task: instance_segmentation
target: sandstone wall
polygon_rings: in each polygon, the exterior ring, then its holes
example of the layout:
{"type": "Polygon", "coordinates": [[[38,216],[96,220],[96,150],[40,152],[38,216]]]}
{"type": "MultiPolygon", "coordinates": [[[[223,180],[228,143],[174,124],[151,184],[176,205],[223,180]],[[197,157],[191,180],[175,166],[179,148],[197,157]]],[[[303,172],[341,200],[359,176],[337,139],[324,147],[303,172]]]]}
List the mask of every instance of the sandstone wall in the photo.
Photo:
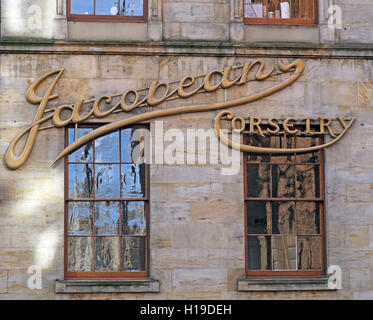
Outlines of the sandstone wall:
{"type": "MultiPolygon", "coordinates": [[[[39,132],[33,152],[25,165],[16,171],[7,170],[3,162],[4,154],[15,135],[32,122],[37,107],[25,101],[25,92],[30,83],[47,71],[63,66],[65,71],[55,90],[60,96],[53,104],[74,103],[82,99],[149,85],[155,79],[171,81],[244,62],[260,55],[261,51],[251,51],[251,56],[156,55],[149,52],[140,56],[121,54],[103,54],[57,53],[52,53],[2,53],[0,57],[0,187],[0,299],[42,298],[47,299],[144,299],[278,299],[349,299],[363,297],[373,298],[373,222],[371,213],[373,209],[373,119],[371,115],[373,105],[372,72],[372,59],[316,57],[303,57],[307,68],[299,80],[284,90],[259,101],[231,109],[238,116],[284,117],[341,116],[357,117],[356,123],[341,141],[326,151],[325,173],[328,265],[340,265],[343,272],[343,291],[257,293],[237,292],[237,280],[245,275],[243,173],[242,166],[238,175],[222,176],[220,170],[223,164],[208,165],[151,165],[150,196],[150,275],[161,282],[160,293],[138,294],[54,294],[54,281],[63,278],[64,169],[63,161],[51,168],[52,163],[64,147],[64,129],[53,128],[39,132]],[[27,285],[30,265],[42,266],[42,290],[30,290],[27,285]]],[[[282,80],[275,77],[260,83],[253,82],[248,85],[208,94],[200,94],[186,100],[175,100],[154,108],[164,108],[221,101],[261,90],[282,80]]],[[[185,131],[189,128],[211,129],[216,112],[175,116],[163,119],[165,129],[175,127],[185,131]]],[[[269,54],[264,58],[267,65],[277,65],[277,54],[269,54]]],[[[111,121],[124,116],[118,113],[102,121],[111,121]]],[[[153,134],[155,122],[149,123],[153,134]]],[[[214,4],[226,7],[224,1],[214,4]]],[[[293,59],[283,57],[285,62],[293,59]]]]}

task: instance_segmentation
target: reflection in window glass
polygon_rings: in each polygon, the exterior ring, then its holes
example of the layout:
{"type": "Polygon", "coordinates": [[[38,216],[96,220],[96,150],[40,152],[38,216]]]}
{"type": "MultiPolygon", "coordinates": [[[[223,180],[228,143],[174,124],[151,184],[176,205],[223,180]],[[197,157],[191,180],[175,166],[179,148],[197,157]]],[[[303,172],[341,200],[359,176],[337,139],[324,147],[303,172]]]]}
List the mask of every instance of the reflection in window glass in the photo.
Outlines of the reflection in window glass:
{"type": "Polygon", "coordinates": [[[90,164],[69,164],[69,174],[68,193],[70,198],[93,198],[93,166],[90,164]]]}
{"type": "Polygon", "coordinates": [[[120,258],[119,254],[120,250],[120,237],[95,237],[95,270],[102,272],[120,272],[120,258]]]}
{"type": "Polygon", "coordinates": [[[95,14],[98,15],[117,15],[118,13],[118,1],[120,0],[94,0],[96,1],[95,8],[95,14]]]}
{"type": "Polygon", "coordinates": [[[143,164],[140,165],[136,164],[123,164],[122,167],[121,193],[121,198],[141,198],[145,197],[145,165],[143,164]]]}
{"type": "MultiPolygon", "coordinates": [[[[93,160],[93,143],[94,142],[90,141],[75,151],[71,153],[68,157],[69,162],[92,162],[93,160]]],[[[78,139],[82,137],[92,131],[92,128],[78,128],[76,134],[76,138],[78,139]]],[[[69,145],[73,143],[75,139],[75,129],[73,128],[68,128],[68,143],[69,145]]]]}
{"type": "Polygon", "coordinates": [[[119,133],[120,132],[116,131],[108,134],[96,139],[95,142],[95,161],[98,162],[119,162],[119,133]]]}
{"type": "MultiPolygon", "coordinates": [[[[66,239],[68,254],[66,255],[67,275],[72,278],[85,279],[91,277],[91,273],[98,273],[93,276],[103,277],[110,273],[119,273],[119,276],[130,277],[141,277],[147,275],[146,259],[147,255],[147,225],[146,172],[146,163],[134,163],[131,153],[137,147],[145,148],[145,139],[143,133],[144,128],[127,128],[112,132],[91,141],[67,157],[67,175],[66,216],[67,226],[66,239]],[[138,130],[143,131],[140,135],[133,134],[138,130]]],[[[67,141],[70,145],[75,140],[75,128],[67,128],[67,141]]],[[[92,131],[92,128],[78,128],[77,133],[78,138],[92,131]]]]}
{"type": "Polygon", "coordinates": [[[141,0],[120,0],[121,4],[121,9],[120,13],[121,15],[132,16],[142,16],[143,14],[143,1],[141,0]]]}
{"type": "Polygon", "coordinates": [[[119,202],[113,202],[107,201],[101,202],[95,202],[95,235],[119,235],[119,219],[120,211],[119,202]]]}
{"type": "Polygon", "coordinates": [[[123,270],[128,271],[144,271],[145,269],[146,258],[145,257],[145,237],[122,237],[122,252],[123,266],[123,270]]]}
{"type": "Polygon", "coordinates": [[[123,211],[122,220],[123,218],[122,226],[124,235],[146,235],[146,226],[145,207],[145,203],[141,201],[130,201],[128,202],[123,202],[123,211]]]}
{"type": "MultiPolygon", "coordinates": [[[[245,154],[245,163],[246,167],[244,180],[246,184],[245,206],[246,210],[245,225],[247,237],[246,249],[247,259],[247,275],[297,275],[298,271],[313,271],[318,270],[321,275],[323,250],[322,239],[322,215],[323,211],[322,184],[322,162],[322,151],[317,151],[294,156],[294,154],[278,154],[256,155],[245,154]]],[[[322,137],[306,136],[299,134],[292,136],[282,136],[260,137],[248,133],[244,140],[252,145],[263,145],[280,148],[310,147],[322,142],[322,137]]]]}
{"type": "Polygon", "coordinates": [[[94,14],[94,4],[93,0],[70,0],[70,6],[71,6],[70,10],[71,14],[94,14]]]}
{"type": "Polygon", "coordinates": [[[82,201],[77,201],[73,202],[69,202],[68,209],[68,235],[92,235],[92,229],[93,209],[92,202],[82,201]]]}
{"type": "Polygon", "coordinates": [[[96,183],[95,198],[105,198],[103,199],[112,198],[119,198],[120,196],[119,190],[120,180],[120,169],[118,164],[102,164],[98,165],[95,165],[95,173],[96,177],[95,181],[96,183]]]}

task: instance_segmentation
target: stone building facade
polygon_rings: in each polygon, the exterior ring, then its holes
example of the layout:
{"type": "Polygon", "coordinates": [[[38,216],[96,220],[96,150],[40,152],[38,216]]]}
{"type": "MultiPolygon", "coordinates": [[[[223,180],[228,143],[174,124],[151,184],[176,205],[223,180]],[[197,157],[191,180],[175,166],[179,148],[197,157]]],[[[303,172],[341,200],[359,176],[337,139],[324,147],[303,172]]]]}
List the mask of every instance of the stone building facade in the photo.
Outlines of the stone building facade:
{"type": "MultiPolygon", "coordinates": [[[[0,77],[0,277],[0,299],[366,299],[373,299],[373,113],[373,2],[369,0],[318,0],[317,23],[312,25],[284,25],[250,24],[244,21],[244,1],[236,0],[171,1],[149,0],[145,7],[147,14],[145,21],[75,21],[67,18],[67,0],[37,0],[33,1],[1,0],[0,77]],[[45,74],[60,68],[65,68],[54,90],[58,98],[47,103],[50,108],[138,88],[148,88],[155,81],[173,83],[187,76],[196,76],[259,59],[265,62],[265,72],[272,65],[278,73],[279,63],[288,64],[299,58],[306,66],[299,79],[284,89],[255,101],[227,109],[239,117],[284,118],[356,118],[355,123],[338,143],[324,150],[325,271],[317,276],[251,277],[246,275],[245,196],[245,176],[242,153],[239,171],[232,175],[221,175],[222,163],[190,164],[182,162],[149,165],[148,274],[143,278],[74,280],[65,278],[65,162],[61,160],[51,166],[65,146],[65,128],[55,127],[39,131],[30,156],[22,166],[14,170],[8,168],[5,162],[6,154],[13,139],[33,122],[38,106],[26,100],[26,93],[31,84],[45,74]],[[342,269],[341,287],[328,286],[328,267],[335,265],[342,269]],[[330,23],[330,15],[337,12],[341,10],[341,28],[330,23]],[[40,270],[40,289],[36,280],[40,270]],[[327,13],[333,4],[337,9],[327,13]]],[[[200,93],[185,99],[177,99],[125,113],[115,113],[103,118],[88,119],[85,123],[109,123],[143,113],[195,105],[210,105],[262,91],[286,80],[286,75],[267,77],[263,82],[253,81],[247,85],[200,93]]],[[[187,135],[187,129],[213,129],[215,116],[221,111],[212,111],[179,114],[142,121],[150,127],[151,136],[155,136],[157,121],[162,121],[164,131],[175,128],[187,135]]],[[[210,155],[215,151],[207,142],[205,151],[210,155]]],[[[44,83],[37,91],[38,96],[47,89],[44,83]]],[[[189,151],[183,151],[181,155],[186,160],[189,151]]]]}

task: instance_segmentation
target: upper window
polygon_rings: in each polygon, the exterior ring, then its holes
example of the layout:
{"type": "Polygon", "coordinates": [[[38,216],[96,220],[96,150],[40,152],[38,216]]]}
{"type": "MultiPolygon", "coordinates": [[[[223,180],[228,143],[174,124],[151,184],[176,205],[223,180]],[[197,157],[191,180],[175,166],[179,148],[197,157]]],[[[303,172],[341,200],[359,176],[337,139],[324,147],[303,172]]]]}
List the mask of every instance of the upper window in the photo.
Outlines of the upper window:
{"type": "MultiPolygon", "coordinates": [[[[65,161],[66,182],[65,187],[65,275],[66,279],[144,277],[148,276],[148,165],[143,162],[144,144],[144,129],[133,127],[116,131],[95,139],[69,155],[65,161]]],[[[74,128],[68,128],[66,139],[68,144],[73,142],[77,138],[90,133],[94,128],[81,126],[76,133],[74,128]]]]}
{"type": "Polygon", "coordinates": [[[69,20],[76,21],[123,21],[142,22],[147,20],[147,0],[67,0],[67,15],[69,20]]]}
{"type": "MultiPolygon", "coordinates": [[[[246,247],[246,274],[256,276],[287,276],[321,275],[325,274],[325,239],[324,216],[323,165],[323,151],[301,154],[278,155],[274,154],[245,154],[245,215],[246,247]]],[[[292,136],[287,136],[283,134],[262,137],[257,134],[245,134],[246,144],[256,146],[277,148],[303,148],[322,144],[322,136],[307,135],[299,130],[297,134],[292,136]]]]}
{"type": "Polygon", "coordinates": [[[244,22],[248,24],[272,24],[295,25],[315,25],[318,21],[318,0],[244,0],[244,22]]]}

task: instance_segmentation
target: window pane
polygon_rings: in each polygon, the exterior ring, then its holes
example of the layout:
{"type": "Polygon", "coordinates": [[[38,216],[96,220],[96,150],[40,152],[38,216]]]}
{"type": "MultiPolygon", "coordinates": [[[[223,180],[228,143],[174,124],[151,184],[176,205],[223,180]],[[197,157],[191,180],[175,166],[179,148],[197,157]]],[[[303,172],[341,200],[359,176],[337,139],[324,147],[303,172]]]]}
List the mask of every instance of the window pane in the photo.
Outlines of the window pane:
{"type": "Polygon", "coordinates": [[[309,269],[321,269],[322,261],[321,240],[321,236],[298,236],[298,269],[302,270],[309,269]]]}
{"type": "MultiPolygon", "coordinates": [[[[271,148],[282,149],[295,149],[295,137],[272,136],[271,138],[271,142],[270,144],[271,148]]],[[[272,154],[271,158],[271,162],[274,163],[281,164],[285,164],[294,163],[295,159],[295,158],[294,154],[290,153],[292,154],[284,154],[286,155],[278,154],[272,154]]]]}
{"type": "Polygon", "coordinates": [[[271,266],[270,237],[268,236],[248,236],[247,243],[247,260],[248,270],[270,270],[271,266]]]}
{"type": "Polygon", "coordinates": [[[145,271],[146,258],[145,245],[145,237],[122,237],[122,251],[123,267],[123,271],[145,271]]]}
{"type": "Polygon", "coordinates": [[[296,243],[296,236],[282,235],[272,235],[272,250],[273,266],[273,270],[296,270],[296,260],[297,256],[296,243]]]}
{"type": "Polygon", "coordinates": [[[146,224],[145,207],[145,203],[140,201],[129,201],[127,202],[123,202],[123,209],[122,222],[123,234],[128,235],[146,235],[146,224]]]}
{"type": "MultiPolygon", "coordinates": [[[[69,153],[68,160],[70,162],[92,162],[93,160],[93,141],[89,141],[89,142],[70,154],[69,153]]],[[[78,128],[77,131],[77,139],[78,139],[92,131],[94,129],[88,128],[78,128]]],[[[68,143],[69,145],[74,142],[75,134],[75,129],[73,128],[68,128],[68,143]]]]}
{"type": "Polygon", "coordinates": [[[69,202],[68,207],[68,235],[91,235],[92,233],[93,206],[92,202],[88,202],[84,201],[85,202],[69,202]]]}
{"type": "Polygon", "coordinates": [[[272,234],[295,234],[295,202],[274,202],[272,205],[272,234]]]}
{"type": "Polygon", "coordinates": [[[290,198],[295,197],[295,165],[272,165],[272,184],[273,182],[272,191],[272,197],[277,198],[290,198]]]}
{"type": "Polygon", "coordinates": [[[119,257],[120,247],[119,243],[120,239],[119,237],[95,237],[95,251],[96,249],[95,258],[95,271],[104,272],[120,272],[120,259],[119,257]]]}
{"type": "Polygon", "coordinates": [[[121,198],[141,198],[145,197],[145,164],[123,164],[121,170],[122,170],[121,183],[121,198]]]}
{"type": "Polygon", "coordinates": [[[95,178],[96,183],[95,198],[103,198],[105,199],[110,198],[120,198],[119,191],[120,182],[119,165],[117,164],[103,164],[101,165],[96,165],[95,168],[96,180],[95,178]]]}
{"type": "Polygon", "coordinates": [[[115,131],[99,138],[95,140],[95,161],[98,162],[119,162],[119,131],[115,131]]]}
{"type": "Polygon", "coordinates": [[[270,165],[262,164],[247,164],[247,195],[249,197],[257,197],[262,198],[270,196],[270,165]]]}
{"type": "Polygon", "coordinates": [[[92,272],[93,263],[93,257],[92,237],[69,237],[68,242],[68,272],[92,272]]]}
{"type": "Polygon", "coordinates": [[[121,131],[121,161],[126,163],[137,162],[135,163],[143,162],[143,149],[140,145],[140,140],[144,140],[144,129],[135,129],[129,128],[121,131]]]}
{"type": "Polygon", "coordinates": [[[68,193],[70,198],[89,198],[93,197],[93,165],[89,164],[69,164],[69,176],[68,189],[69,189],[68,193]]]}
{"type": "Polygon", "coordinates": [[[270,226],[272,211],[271,203],[262,201],[247,201],[247,234],[262,234],[271,233],[270,226]]]}
{"type": "Polygon", "coordinates": [[[312,19],[314,16],[314,0],[290,0],[286,1],[282,0],[244,0],[245,5],[245,9],[244,16],[247,18],[263,18],[270,19],[274,18],[279,19],[312,19]]]}
{"type": "MultiPolygon", "coordinates": [[[[319,152],[317,151],[315,152],[310,152],[301,154],[297,154],[297,162],[300,163],[318,163],[319,161],[319,152]]],[[[315,146],[317,146],[319,138],[317,137],[297,137],[297,148],[305,148],[315,146]]]]}
{"type": "Polygon", "coordinates": [[[297,173],[297,188],[296,192],[298,198],[314,198],[319,197],[319,165],[299,165],[296,167],[297,173]]]}
{"type": "Polygon", "coordinates": [[[95,231],[96,235],[119,235],[119,226],[120,206],[120,202],[115,202],[105,201],[103,202],[95,202],[95,231]]]}
{"type": "Polygon", "coordinates": [[[70,10],[71,14],[93,14],[94,6],[94,0],[71,0],[71,8],[70,10]]]}
{"type": "MultiPolygon", "coordinates": [[[[270,145],[270,138],[268,137],[262,137],[258,135],[250,135],[245,138],[247,139],[245,143],[246,144],[251,146],[264,147],[269,147],[270,145]]],[[[270,154],[263,154],[249,153],[248,152],[247,157],[248,162],[269,162],[270,158],[270,154]]]]}
{"type": "Polygon", "coordinates": [[[296,206],[297,210],[297,234],[320,234],[320,207],[319,203],[313,202],[297,202],[296,206]]]}
{"type": "Polygon", "coordinates": [[[118,13],[118,0],[96,0],[95,14],[98,15],[117,15],[118,13]]]}
{"type": "Polygon", "coordinates": [[[143,16],[143,1],[141,0],[119,0],[120,2],[121,11],[120,12],[121,15],[134,16],[143,16]]]}

